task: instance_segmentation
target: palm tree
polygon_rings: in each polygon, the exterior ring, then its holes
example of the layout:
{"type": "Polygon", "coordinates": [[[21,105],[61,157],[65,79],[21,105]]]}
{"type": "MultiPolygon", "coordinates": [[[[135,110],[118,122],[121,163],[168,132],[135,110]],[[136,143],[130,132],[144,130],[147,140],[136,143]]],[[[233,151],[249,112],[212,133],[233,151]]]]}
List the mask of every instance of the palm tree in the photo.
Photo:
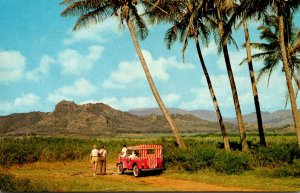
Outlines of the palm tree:
{"type": "Polygon", "coordinates": [[[283,66],[283,70],[285,74],[286,80],[292,111],[294,121],[295,129],[297,134],[298,144],[300,148],[300,120],[299,113],[297,107],[296,99],[294,89],[292,84],[292,80],[290,72],[290,68],[288,56],[287,49],[288,36],[286,36],[286,32],[290,30],[290,26],[289,25],[292,12],[297,9],[300,5],[300,0],[257,0],[255,1],[249,1],[248,7],[247,11],[249,15],[256,13],[260,14],[267,11],[268,9],[273,8],[274,11],[277,12],[278,22],[278,27],[279,39],[278,37],[281,53],[281,58],[283,66]]]}
{"type": "Polygon", "coordinates": [[[248,149],[248,144],[246,140],[246,135],[243,118],[242,115],[239,102],[238,95],[235,82],[234,77],[231,66],[230,58],[227,45],[228,41],[228,37],[230,34],[230,30],[227,24],[228,18],[235,7],[235,3],[231,0],[206,0],[208,1],[204,1],[204,6],[202,7],[206,10],[210,11],[212,13],[211,17],[216,20],[216,23],[218,27],[219,32],[219,36],[221,40],[221,45],[224,57],[228,75],[230,83],[233,99],[236,113],[238,126],[240,134],[240,138],[242,146],[242,150],[247,151],[248,149]]]}
{"type": "Polygon", "coordinates": [[[247,22],[244,18],[243,20],[243,24],[245,37],[246,45],[246,49],[248,64],[249,71],[251,82],[254,100],[254,101],[256,112],[258,127],[259,134],[260,138],[260,143],[264,146],[266,146],[266,141],[265,139],[261,113],[259,99],[256,81],[254,71],[251,54],[250,42],[250,38],[248,29],[247,22]]]}
{"type": "Polygon", "coordinates": [[[248,65],[250,78],[251,82],[254,101],[256,112],[257,119],[258,129],[260,140],[260,144],[263,144],[261,145],[266,146],[266,142],[264,134],[261,111],[260,106],[258,93],[256,80],[255,77],[252,59],[250,44],[250,39],[248,27],[246,18],[244,15],[242,18],[243,27],[245,36],[245,40],[247,59],[248,65]]]}
{"type": "Polygon", "coordinates": [[[176,40],[178,36],[180,36],[180,40],[183,44],[182,54],[184,59],[184,54],[188,43],[188,39],[193,38],[195,43],[200,63],[206,79],[216,112],[221,130],[224,144],[225,151],[230,151],[230,147],[226,130],[220,110],[217,99],[215,95],[208,71],[201,51],[200,44],[198,38],[200,34],[202,40],[207,43],[210,34],[207,26],[205,20],[205,13],[198,11],[201,6],[200,2],[193,1],[189,1],[181,0],[182,1],[177,1],[170,6],[170,2],[165,2],[168,4],[156,4],[160,8],[155,12],[153,11],[153,7],[148,7],[149,11],[148,12],[149,16],[152,21],[156,20],[160,22],[165,19],[167,22],[172,24],[172,28],[168,29],[165,35],[165,41],[169,50],[173,44],[176,40]],[[164,13],[161,13],[163,9],[164,13]]]}
{"type": "Polygon", "coordinates": [[[185,148],[185,145],[174,122],[171,117],[162,100],[157,90],[140,48],[137,38],[136,33],[141,39],[145,39],[148,33],[148,30],[142,17],[138,14],[137,7],[137,0],[63,0],[60,5],[67,5],[67,8],[60,14],[63,16],[79,16],[79,17],[73,29],[73,30],[77,30],[84,26],[86,26],[91,23],[96,23],[101,22],[110,17],[114,15],[119,16],[121,24],[126,23],[129,30],[137,53],[145,73],[151,89],[154,96],[160,108],[168,122],[174,134],[178,144],[180,148],[185,148]]]}

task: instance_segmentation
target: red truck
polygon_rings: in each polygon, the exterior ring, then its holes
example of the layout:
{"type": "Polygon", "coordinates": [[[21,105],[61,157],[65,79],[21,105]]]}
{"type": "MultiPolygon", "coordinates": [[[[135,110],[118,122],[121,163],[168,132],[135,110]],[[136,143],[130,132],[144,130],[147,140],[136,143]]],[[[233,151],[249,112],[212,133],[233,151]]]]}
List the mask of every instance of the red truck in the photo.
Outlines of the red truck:
{"type": "Polygon", "coordinates": [[[137,156],[133,158],[130,158],[130,156],[124,157],[119,157],[119,158],[116,164],[118,174],[122,174],[127,170],[132,170],[134,175],[136,177],[140,176],[142,172],[151,171],[157,170],[160,171],[163,169],[163,160],[162,145],[139,145],[135,146],[131,146],[127,148],[129,151],[133,151],[137,152],[137,156]]]}

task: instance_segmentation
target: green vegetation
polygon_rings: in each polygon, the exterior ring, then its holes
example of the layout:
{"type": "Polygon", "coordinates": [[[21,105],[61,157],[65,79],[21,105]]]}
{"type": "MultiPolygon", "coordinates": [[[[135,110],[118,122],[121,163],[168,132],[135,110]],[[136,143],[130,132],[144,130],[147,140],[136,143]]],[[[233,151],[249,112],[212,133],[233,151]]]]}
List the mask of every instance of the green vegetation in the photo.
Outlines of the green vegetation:
{"type": "Polygon", "coordinates": [[[16,178],[14,175],[0,172],[0,191],[15,192],[32,192],[36,191],[43,192],[48,191],[45,187],[40,184],[34,184],[28,179],[27,178],[21,179],[16,178]]]}
{"type": "MultiPolygon", "coordinates": [[[[75,161],[84,162],[88,161],[90,152],[93,144],[101,145],[105,145],[109,152],[108,159],[110,163],[115,162],[122,145],[151,144],[162,144],[164,147],[164,159],[165,173],[173,172],[175,176],[180,173],[189,172],[192,176],[199,172],[208,172],[210,176],[214,173],[227,176],[244,175],[254,175],[260,178],[269,178],[274,179],[281,178],[290,179],[299,178],[300,174],[300,150],[295,136],[281,136],[277,135],[273,136],[267,136],[268,147],[260,146],[258,136],[247,136],[251,141],[248,142],[250,150],[242,153],[238,135],[230,137],[231,152],[224,152],[222,138],[212,135],[207,135],[203,136],[189,136],[183,137],[188,148],[184,149],[179,149],[173,138],[167,137],[137,138],[104,138],[100,139],[96,138],[90,139],[66,138],[56,138],[50,137],[46,138],[38,137],[8,138],[4,138],[0,139],[0,163],[4,169],[8,169],[17,164],[24,164],[36,162],[59,162],[63,163],[71,161],[75,161]]],[[[19,190],[24,191],[31,190],[33,187],[29,179],[20,179],[8,174],[5,174],[1,172],[1,190],[9,191],[10,190],[15,191],[19,190]]]]}

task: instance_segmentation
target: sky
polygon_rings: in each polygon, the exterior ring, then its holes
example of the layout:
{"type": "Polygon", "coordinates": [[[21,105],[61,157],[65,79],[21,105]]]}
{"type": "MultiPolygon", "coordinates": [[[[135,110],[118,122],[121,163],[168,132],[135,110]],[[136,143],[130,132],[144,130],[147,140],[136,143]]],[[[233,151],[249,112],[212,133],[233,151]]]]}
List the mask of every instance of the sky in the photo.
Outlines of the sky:
{"type": "MultiPolygon", "coordinates": [[[[77,104],[96,103],[105,103],[116,109],[123,111],[138,108],[157,108],[158,106],[153,96],[135,51],[131,37],[127,28],[120,29],[117,18],[113,17],[95,25],[73,32],[72,29],[76,21],[76,17],[61,17],[60,13],[66,8],[59,4],[60,0],[43,1],[39,0],[0,0],[0,116],[8,115],[14,113],[24,113],[33,111],[50,112],[54,110],[56,104],[62,100],[73,101],[77,104]]],[[[186,51],[184,64],[181,53],[182,45],[177,41],[169,51],[163,41],[165,32],[171,26],[165,25],[149,26],[149,34],[145,40],[139,42],[146,61],[162,99],[168,108],[179,108],[189,110],[214,110],[213,103],[199,62],[194,43],[190,41],[186,51]]],[[[208,46],[201,45],[204,57],[222,114],[226,117],[235,117],[235,111],[227,73],[223,56],[217,53],[217,48],[212,38],[208,46]]],[[[243,30],[237,30],[233,35],[239,47],[239,51],[232,46],[229,47],[231,61],[241,107],[242,113],[246,115],[255,111],[249,73],[247,65],[238,65],[246,55],[245,50],[242,45],[244,41],[243,30]]],[[[261,79],[258,84],[259,97],[262,111],[270,112],[285,109],[286,84],[284,75],[280,67],[273,72],[268,87],[266,78],[261,79]]],[[[259,41],[258,21],[251,21],[249,25],[251,42],[259,41]]],[[[262,61],[254,61],[255,72],[262,66],[262,61]]],[[[300,28],[300,15],[298,12],[295,18],[296,24],[300,28]]],[[[299,109],[300,102],[298,96],[297,103],[299,109]]],[[[290,109],[289,103],[286,108],[290,109]]]]}

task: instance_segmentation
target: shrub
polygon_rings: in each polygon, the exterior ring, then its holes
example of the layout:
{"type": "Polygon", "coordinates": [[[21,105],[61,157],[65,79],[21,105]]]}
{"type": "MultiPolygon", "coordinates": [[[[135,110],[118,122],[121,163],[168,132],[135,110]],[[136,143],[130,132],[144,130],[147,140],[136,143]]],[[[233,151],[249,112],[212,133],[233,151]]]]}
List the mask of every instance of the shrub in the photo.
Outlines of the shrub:
{"type": "Polygon", "coordinates": [[[287,165],[280,168],[278,168],[272,171],[270,175],[273,177],[286,177],[290,176],[295,177],[300,177],[300,160],[293,160],[295,161],[291,164],[287,164],[287,165]]]}
{"type": "Polygon", "coordinates": [[[31,183],[29,179],[25,178],[26,179],[19,179],[14,177],[13,175],[9,174],[0,173],[0,192],[39,192],[43,191],[44,192],[48,190],[43,186],[39,184],[36,184],[35,186],[31,183]]]}
{"type": "Polygon", "coordinates": [[[252,163],[254,167],[266,167],[264,166],[273,167],[278,167],[282,166],[286,163],[291,163],[295,159],[300,158],[300,152],[299,148],[297,144],[291,143],[293,144],[274,144],[267,147],[260,146],[256,149],[252,150],[251,153],[253,157],[253,163],[252,163]]]}
{"type": "Polygon", "coordinates": [[[213,161],[214,165],[214,169],[218,172],[229,174],[239,174],[246,170],[250,169],[249,161],[249,157],[245,154],[234,152],[227,152],[223,151],[216,154],[213,161]]]}
{"type": "Polygon", "coordinates": [[[188,162],[186,167],[185,168],[190,171],[197,171],[197,170],[209,168],[212,164],[213,166],[213,160],[217,151],[215,148],[203,147],[199,147],[194,149],[193,150],[189,155],[189,162],[188,162]]]}
{"type": "Polygon", "coordinates": [[[9,139],[4,139],[1,141],[1,145],[0,152],[2,155],[0,158],[0,164],[5,165],[17,164],[31,162],[37,161],[40,155],[39,153],[40,151],[38,150],[39,148],[36,143],[36,140],[28,139],[13,139],[7,138],[9,139]]]}

